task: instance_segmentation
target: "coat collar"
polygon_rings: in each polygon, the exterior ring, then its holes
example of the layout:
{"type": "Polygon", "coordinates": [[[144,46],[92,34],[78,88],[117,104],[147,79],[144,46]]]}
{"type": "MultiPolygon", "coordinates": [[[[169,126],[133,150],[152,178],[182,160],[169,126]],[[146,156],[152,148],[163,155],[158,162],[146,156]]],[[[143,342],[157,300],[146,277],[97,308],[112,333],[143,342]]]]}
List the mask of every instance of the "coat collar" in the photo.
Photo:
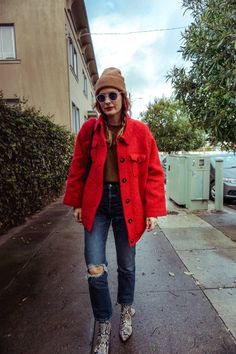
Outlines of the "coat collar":
{"type": "MultiPolygon", "coordinates": [[[[123,134],[120,138],[121,141],[128,145],[129,145],[132,137],[133,127],[133,119],[127,115],[126,118],[126,124],[125,129],[123,134]]],[[[104,125],[103,120],[101,115],[100,115],[95,124],[94,131],[104,131],[104,125]]]]}

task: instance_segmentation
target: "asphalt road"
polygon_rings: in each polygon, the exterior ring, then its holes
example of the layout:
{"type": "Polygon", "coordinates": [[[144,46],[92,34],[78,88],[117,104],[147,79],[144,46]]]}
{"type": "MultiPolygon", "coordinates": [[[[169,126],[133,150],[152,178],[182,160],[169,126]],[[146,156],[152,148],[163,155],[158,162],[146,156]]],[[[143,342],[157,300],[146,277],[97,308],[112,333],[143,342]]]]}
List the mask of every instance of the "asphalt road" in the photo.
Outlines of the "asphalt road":
{"type": "MultiPolygon", "coordinates": [[[[83,252],[83,233],[82,226],[73,222],[71,210],[64,206],[58,201],[34,217],[24,226],[9,234],[8,240],[0,245],[0,354],[87,354],[91,352],[95,327],[89,300],[83,252]]],[[[192,276],[188,274],[188,270],[164,233],[173,233],[167,224],[164,232],[160,229],[144,235],[137,248],[137,275],[135,304],[136,312],[134,320],[134,333],[130,340],[125,344],[120,341],[118,333],[119,317],[119,307],[116,303],[117,282],[116,277],[116,257],[112,231],[109,235],[107,253],[111,294],[114,311],[112,321],[111,354],[236,354],[236,341],[207,297],[192,276]]],[[[179,219],[180,228],[185,217],[188,222],[188,213],[179,219]]],[[[189,232],[200,229],[190,227],[189,232]]]]}
{"type": "Polygon", "coordinates": [[[232,209],[236,210],[236,199],[232,200],[229,200],[224,202],[224,205],[232,209]]]}

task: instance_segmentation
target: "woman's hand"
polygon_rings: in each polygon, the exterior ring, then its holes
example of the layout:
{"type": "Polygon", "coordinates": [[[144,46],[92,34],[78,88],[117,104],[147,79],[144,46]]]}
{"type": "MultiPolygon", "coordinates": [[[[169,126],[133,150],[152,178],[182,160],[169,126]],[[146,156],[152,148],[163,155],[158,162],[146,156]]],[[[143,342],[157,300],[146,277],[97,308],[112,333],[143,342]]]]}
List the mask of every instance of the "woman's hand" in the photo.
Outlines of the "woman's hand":
{"type": "Polygon", "coordinates": [[[153,230],[157,224],[157,218],[155,217],[147,217],[146,220],[146,230],[149,232],[153,230]]]}
{"type": "Polygon", "coordinates": [[[80,208],[74,208],[73,210],[73,214],[76,222],[77,222],[81,223],[82,221],[82,209],[80,208]]]}

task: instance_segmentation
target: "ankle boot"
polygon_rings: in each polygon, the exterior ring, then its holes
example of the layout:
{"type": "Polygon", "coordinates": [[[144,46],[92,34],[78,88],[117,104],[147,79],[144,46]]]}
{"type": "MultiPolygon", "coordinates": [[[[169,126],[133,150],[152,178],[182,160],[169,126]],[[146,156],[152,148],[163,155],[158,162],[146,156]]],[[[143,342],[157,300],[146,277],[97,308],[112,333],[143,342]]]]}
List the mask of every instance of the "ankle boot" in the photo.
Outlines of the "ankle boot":
{"type": "Polygon", "coordinates": [[[106,322],[99,322],[98,325],[98,330],[95,347],[94,348],[93,354],[108,354],[109,348],[109,343],[111,331],[111,323],[108,321],[104,321],[106,322]]]}
{"type": "Polygon", "coordinates": [[[121,305],[120,325],[119,329],[120,339],[121,337],[122,341],[126,341],[131,337],[132,333],[132,317],[133,317],[135,313],[135,309],[133,308],[129,305],[121,305]]]}

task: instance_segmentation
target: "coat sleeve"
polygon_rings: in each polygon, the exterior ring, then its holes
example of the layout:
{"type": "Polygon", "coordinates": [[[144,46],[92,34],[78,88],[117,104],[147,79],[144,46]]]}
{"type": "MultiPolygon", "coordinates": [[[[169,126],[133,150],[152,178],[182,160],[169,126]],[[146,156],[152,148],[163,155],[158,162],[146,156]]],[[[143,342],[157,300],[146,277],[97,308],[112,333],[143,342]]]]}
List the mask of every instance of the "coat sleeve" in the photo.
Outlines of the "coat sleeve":
{"type": "Polygon", "coordinates": [[[149,131],[150,137],[150,151],[149,156],[148,175],[146,183],[145,196],[145,207],[146,217],[151,217],[166,216],[166,203],[165,199],[164,178],[164,173],[160,162],[157,145],[153,137],[149,131]]]}
{"type": "Polygon", "coordinates": [[[85,172],[87,162],[89,155],[89,151],[91,136],[91,131],[94,125],[94,119],[90,119],[90,120],[84,123],[76,138],[75,146],[71,164],[70,166],[63,203],[67,205],[71,206],[75,208],[81,208],[82,204],[83,194],[85,183],[83,176],[85,172]]]}

